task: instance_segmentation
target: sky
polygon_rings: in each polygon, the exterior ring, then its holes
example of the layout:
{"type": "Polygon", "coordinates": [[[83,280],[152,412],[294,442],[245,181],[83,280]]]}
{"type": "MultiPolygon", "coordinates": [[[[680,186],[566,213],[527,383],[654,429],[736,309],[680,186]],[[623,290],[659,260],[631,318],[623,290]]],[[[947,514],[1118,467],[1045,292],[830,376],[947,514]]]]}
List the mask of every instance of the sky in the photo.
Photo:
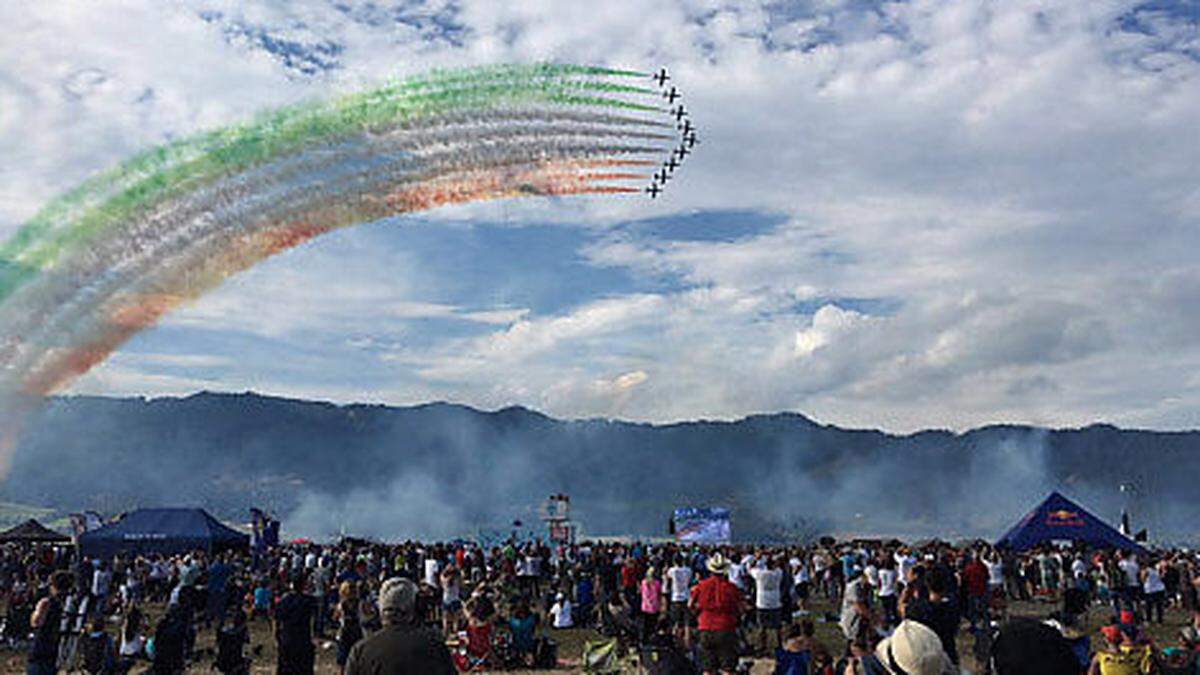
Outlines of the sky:
{"type": "Polygon", "coordinates": [[[337,231],[266,261],[140,334],[66,393],[114,395],[181,395],[201,390],[246,391],[346,402],[415,403],[442,399],[489,409],[519,404],[561,417],[607,417],[662,422],[795,410],[827,423],[905,431],[1011,422],[1070,427],[1097,422],[1162,429],[1200,428],[1200,132],[1200,2],[926,0],[729,3],[701,0],[596,3],[468,0],[244,2],[210,0],[91,2],[41,1],[0,3],[0,233],[5,239],[55,195],[140,150],[293,102],[334,97],[432,68],[551,61],[670,71],[700,132],[701,145],[660,199],[581,197],[483,203],[389,219],[337,231]]]}

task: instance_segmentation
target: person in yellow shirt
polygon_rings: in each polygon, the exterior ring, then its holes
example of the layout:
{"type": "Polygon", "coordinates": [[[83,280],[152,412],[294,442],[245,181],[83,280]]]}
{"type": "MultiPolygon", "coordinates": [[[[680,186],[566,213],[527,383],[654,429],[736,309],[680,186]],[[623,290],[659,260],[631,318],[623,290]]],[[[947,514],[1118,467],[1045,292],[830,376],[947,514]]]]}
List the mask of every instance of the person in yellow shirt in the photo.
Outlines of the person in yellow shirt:
{"type": "Polygon", "coordinates": [[[1135,625],[1129,624],[1104,626],[1101,630],[1105,642],[1093,657],[1089,670],[1087,675],[1151,675],[1159,672],[1155,651],[1153,645],[1141,638],[1135,625]]]}

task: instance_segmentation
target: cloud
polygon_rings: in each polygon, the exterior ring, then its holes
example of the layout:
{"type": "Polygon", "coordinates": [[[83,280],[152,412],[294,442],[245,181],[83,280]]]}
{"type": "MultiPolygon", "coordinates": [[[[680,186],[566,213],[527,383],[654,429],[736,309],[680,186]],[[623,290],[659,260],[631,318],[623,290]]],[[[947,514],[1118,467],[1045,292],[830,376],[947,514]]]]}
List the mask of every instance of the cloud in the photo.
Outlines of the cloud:
{"type": "Polygon", "coordinates": [[[667,420],[795,408],[832,422],[905,430],[1006,420],[1077,425],[1098,419],[1150,426],[1195,426],[1200,390],[1186,375],[1197,367],[1195,251],[1200,248],[1194,121],[1200,98],[1194,7],[1184,2],[826,2],[731,4],[697,0],[651,3],[478,2],[244,3],[41,3],[0,8],[12,39],[0,43],[0,145],[0,237],[9,232],[51,195],[138,149],[300,98],[330,96],[431,67],[545,59],[670,69],[700,130],[701,144],[661,198],[514,201],[449,208],[420,218],[428,233],[487,223],[510,231],[504,242],[444,236],[455,244],[434,251],[375,227],[351,229],[276,258],[179,313],[129,348],[141,352],[226,354],[238,344],[255,355],[220,367],[125,361],[114,391],[155,391],[216,375],[220,387],[400,402],[440,397],[489,407],[520,403],[571,416],[611,415],[667,420]],[[618,384],[631,373],[646,374],[634,387],[618,384]],[[548,226],[563,230],[549,246],[548,226]]]}
{"type": "Polygon", "coordinates": [[[856,312],[843,310],[834,305],[824,305],[813,316],[811,327],[797,332],[795,340],[795,354],[799,357],[811,357],[820,349],[839,339],[844,335],[853,332],[857,324],[869,319],[856,312]]]}

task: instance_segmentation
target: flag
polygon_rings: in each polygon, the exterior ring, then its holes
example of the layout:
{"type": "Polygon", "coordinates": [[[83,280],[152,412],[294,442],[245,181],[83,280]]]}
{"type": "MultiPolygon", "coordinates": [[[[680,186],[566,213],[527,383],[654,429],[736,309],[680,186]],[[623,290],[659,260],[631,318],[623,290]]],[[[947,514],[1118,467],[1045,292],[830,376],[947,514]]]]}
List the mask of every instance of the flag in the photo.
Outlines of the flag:
{"type": "Polygon", "coordinates": [[[250,510],[251,528],[251,544],[254,549],[260,550],[266,547],[265,534],[267,519],[266,514],[260,509],[251,506],[250,510]]]}

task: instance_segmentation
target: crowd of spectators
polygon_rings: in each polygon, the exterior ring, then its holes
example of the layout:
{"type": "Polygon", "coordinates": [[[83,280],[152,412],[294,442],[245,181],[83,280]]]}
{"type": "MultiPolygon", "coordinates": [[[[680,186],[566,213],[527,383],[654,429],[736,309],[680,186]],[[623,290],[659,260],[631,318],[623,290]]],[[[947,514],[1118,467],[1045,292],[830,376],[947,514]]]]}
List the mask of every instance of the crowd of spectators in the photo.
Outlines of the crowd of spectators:
{"type": "Polygon", "coordinates": [[[679,672],[736,672],[748,657],[773,660],[780,674],[906,673],[910,675],[957,673],[969,663],[977,672],[1030,675],[1042,673],[1195,673],[1200,580],[1197,556],[1181,550],[1151,555],[1051,548],[1015,554],[984,545],[908,547],[897,542],[820,543],[809,546],[698,546],[663,543],[583,543],[567,546],[510,542],[488,548],[467,542],[383,544],[351,540],[335,545],[295,545],[263,551],[129,555],[97,560],[78,556],[72,547],[13,545],[0,550],[0,592],[4,608],[2,639],[9,648],[26,650],[29,675],[51,674],[69,666],[93,673],[149,672],[175,674],[200,666],[236,675],[269,658],[250,640],[254,625],[271,628],[276,673],[313,673],[319,644],[334,651],[337,668],[346,673],[424,673],[556,666],[555,631],[588,628],[618,643],[618,648],[679,672]],[[1170,644],[1154,644],[1144,624],[1164,623],[1168,607],[1191,617],[1170,644]],[[1011,601],[1041,601],[1053,611],[1035,621],[1008,617],[1011,601]],[[1088,612],[1111,618],[1095,636],[1082,629],[1088,612]],[[835,645],[815,637],[820,624],[835,624],[840,636],[835,645]],[[212,631],[212,649],[197,649],[197,635],[212,631]]]}

